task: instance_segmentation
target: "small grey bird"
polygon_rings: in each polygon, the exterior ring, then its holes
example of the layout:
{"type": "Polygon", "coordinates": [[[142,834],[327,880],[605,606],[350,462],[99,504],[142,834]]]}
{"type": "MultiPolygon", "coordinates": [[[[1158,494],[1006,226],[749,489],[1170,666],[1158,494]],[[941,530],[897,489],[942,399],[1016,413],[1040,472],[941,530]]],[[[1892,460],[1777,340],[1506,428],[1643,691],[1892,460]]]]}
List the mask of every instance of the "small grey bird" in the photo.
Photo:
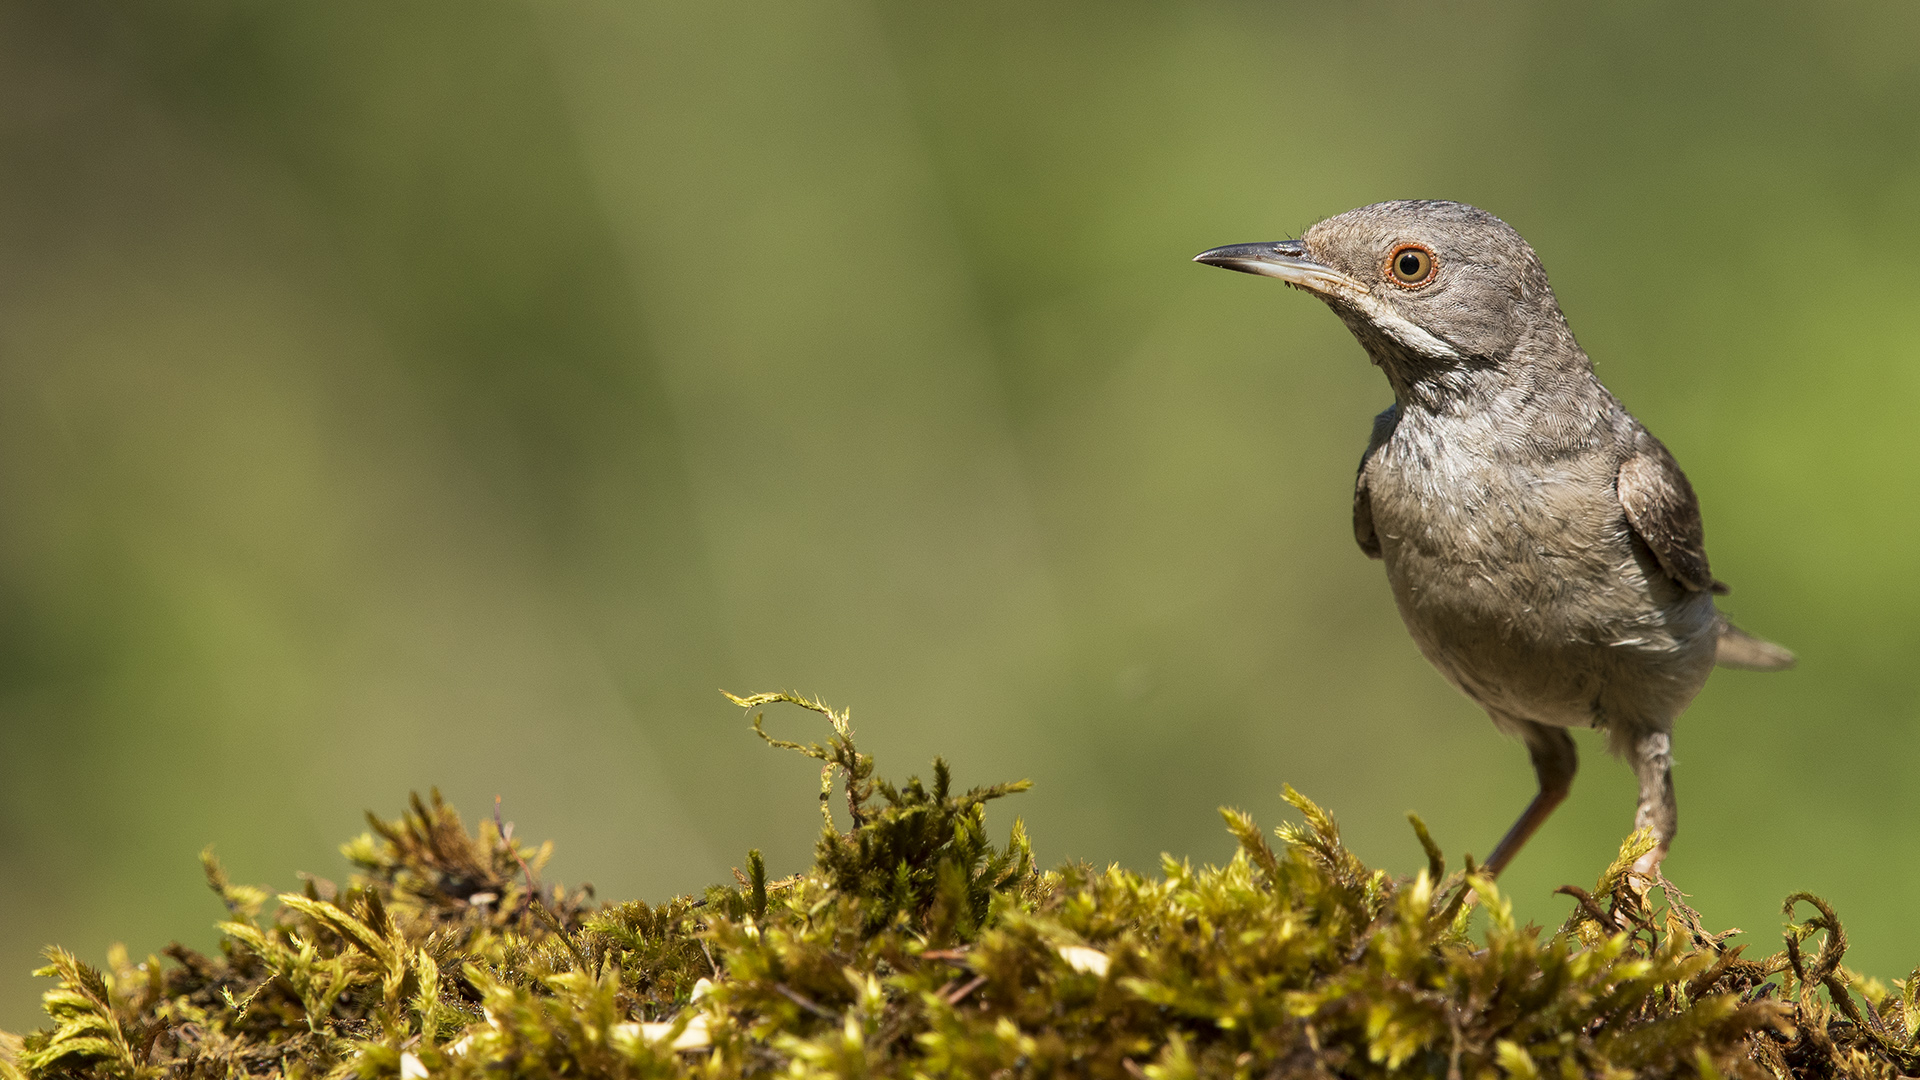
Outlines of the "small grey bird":
{"type": "Polygon", "coordinates": [[[1396,402],[1377,416],[1358,471],[1353,504],[1354,536],[1365,555],[1383,560],[1399,611],[1419,649],[1447,680],[1485,709],[1497,727],[1527,744],[1540,791],[1486,861],[1486,873],[1498,874],[1568,793],[1578,760],[1568,727],[1605,729],[1611,750],[1631,762],[1641,786],[1635,826],[1651,826],[1659,842],[1637,868],[1650,873],[1665,856],[1678,824],[1671,770],[1670,729],[1716,665],[1771,671],[1792,666],[1793,654],[1733,627],[1716,609],[1713,597],[1728,590],[1710,573],[1697,498],[1673,456],[1600,382],[1568,326],[1540,262],[1527,242],[1502,220],[1469,205],[1444,201],[1397,201],[1368,205],[1319,222],[1301,240],[1224,246],[1195,256],[1200,263],[1277,278],[1320,297],[1340,317],[1390,382],[1396,402]]]}

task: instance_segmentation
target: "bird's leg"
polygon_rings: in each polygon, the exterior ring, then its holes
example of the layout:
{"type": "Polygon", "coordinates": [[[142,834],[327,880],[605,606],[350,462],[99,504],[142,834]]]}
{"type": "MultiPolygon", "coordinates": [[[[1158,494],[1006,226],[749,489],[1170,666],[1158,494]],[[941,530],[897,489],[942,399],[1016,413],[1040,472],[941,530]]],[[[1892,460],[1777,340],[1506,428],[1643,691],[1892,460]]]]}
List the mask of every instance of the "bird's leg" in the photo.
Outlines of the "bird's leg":
{"type": "Polygon", "coordinates": [[[1497,876],[1567,795],[1578,764],[1577,750],[1571,736],[1563,729],[1527,721],[1508,721],[1503,727],[1517,728],[1528,747],[1539,785],[1539,791],[1487,860],[1484,869],[1488,877],[1497,876]]]}
{"type": "Polygon", "coordinates": [[[1640,793],[1635,822],[1636,829],[1644,827],[1651,828],[1656,837],[1656,847],[1634,862],[1634,873],[1651,876],[1666,856],[1672,839],[1677,831],[1677,807],[1671,773],[1670,735],[1662,730],[1640,733],[1634,740],[1630,750],[1631,762],[1640,784],[1640,793]]]}
{"type": "Polygon", "coordinates": [[[1534,762],[1534,776],[1540,777],[1540,790],[1505,835],[1486,861],[1486,876],[1500,876],[1530,837],[1567,798],[1572,789],[1572,775],[1580,765],[1580,754],[1572,745],[1572,736],[1560,728],[1526,721],[1512,721],[1526,741],[1526,753],[1534,762]]]}

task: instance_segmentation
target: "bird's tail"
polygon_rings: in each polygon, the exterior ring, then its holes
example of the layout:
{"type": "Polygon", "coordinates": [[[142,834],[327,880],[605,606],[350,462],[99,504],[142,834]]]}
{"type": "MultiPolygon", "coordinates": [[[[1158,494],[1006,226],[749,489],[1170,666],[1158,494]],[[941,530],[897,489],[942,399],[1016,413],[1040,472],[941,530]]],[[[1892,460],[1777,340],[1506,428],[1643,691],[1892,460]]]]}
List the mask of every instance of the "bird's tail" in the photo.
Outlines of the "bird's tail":
{"type": "Polygon", "coordinates": [[[1791,668],[1796,662],[1796,657],[1791,651],[1779,645],[1749,634],[1722,617],[1715,661],[1718,666],[1753,671],[1776,671],[1791,668]]]}

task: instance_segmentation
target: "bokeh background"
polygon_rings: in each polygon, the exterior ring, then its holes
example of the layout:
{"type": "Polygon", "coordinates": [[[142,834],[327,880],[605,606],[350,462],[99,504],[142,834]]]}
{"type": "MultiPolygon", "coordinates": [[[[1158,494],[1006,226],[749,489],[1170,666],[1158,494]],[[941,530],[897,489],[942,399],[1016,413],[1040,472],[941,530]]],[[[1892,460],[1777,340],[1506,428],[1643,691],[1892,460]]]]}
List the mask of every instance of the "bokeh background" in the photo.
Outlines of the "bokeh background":
{"type": "MultiPolygon", "coordinates": [[[[1920,961],[1911,899],[1920,888],[1920,468],[1912,403],[1920,385],[1920,9],[1912,5],[1143,2],[348,2],[5,2],[0,25],[0,1028],[35,1024],[37,950],[56,940],[88,957],[215,937],[195,853],[211,841],[238,879],[297,888],[296,871],[342,876],[336,844],[436,783],[472,818],[502,803],[522,835],[558,841],[552,876],[622,899],[697,890],[762,846],[776,874],[802,866],[817,826],[808,764],[762,747],[715,690],[801,689],[850,707],[864,746],[898,777],[945,753],[963,783],[1032,777],[1035,791],[995,810],[996,832],[1023,815],[1043,857],[1153,867],[1160,852],[1224,859],[1221,803],[1279,821],[1284,780],[1331,807],[1364,857],[1404,873],[1421,864],[1402,812],[1418,808],[1451,853],[1488,850],[1533,788],[1525,755],[1425,666],[1348,531],[1351,471],[1388,388],[1324,307],[1273,282],[1190,265],[1204,246],[1292,236],[1319,217],[1385,197],[1450,196],[1496,211],[1532,240],[1607,383],[1675,450],[1699,488],[1729,611],[1804,658],[1788,675],[1717,674],[1677,732],[1683,830],[1669,868],[1711,920],[1775,948],[1783,895],[1812,888],[1838,905],[1860,969],[1892,978],[1920,961]]],[[[1631,776],[1587,733],[1576,791],[1507,878],[1523,917],[1558,922],[1557,884],[1590,882],[1630,823],[1631,776]]]]}

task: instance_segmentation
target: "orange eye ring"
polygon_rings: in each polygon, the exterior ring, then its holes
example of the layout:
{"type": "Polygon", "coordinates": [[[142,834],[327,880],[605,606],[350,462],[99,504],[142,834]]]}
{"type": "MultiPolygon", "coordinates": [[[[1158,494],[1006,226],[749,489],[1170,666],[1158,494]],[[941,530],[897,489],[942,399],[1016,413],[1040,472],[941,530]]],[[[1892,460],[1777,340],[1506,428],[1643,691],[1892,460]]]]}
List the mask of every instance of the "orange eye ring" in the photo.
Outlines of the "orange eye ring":
{"type": "Polygon", "coordinates": [[[1438,261],[1432,250],[1421,244],[1407,243],[1396,246],[1388,257],[1384,268],[1385,276],[1399,286],[1411,289],[1421,288],[1430,283],[1437,274],[1438,261]]]}

